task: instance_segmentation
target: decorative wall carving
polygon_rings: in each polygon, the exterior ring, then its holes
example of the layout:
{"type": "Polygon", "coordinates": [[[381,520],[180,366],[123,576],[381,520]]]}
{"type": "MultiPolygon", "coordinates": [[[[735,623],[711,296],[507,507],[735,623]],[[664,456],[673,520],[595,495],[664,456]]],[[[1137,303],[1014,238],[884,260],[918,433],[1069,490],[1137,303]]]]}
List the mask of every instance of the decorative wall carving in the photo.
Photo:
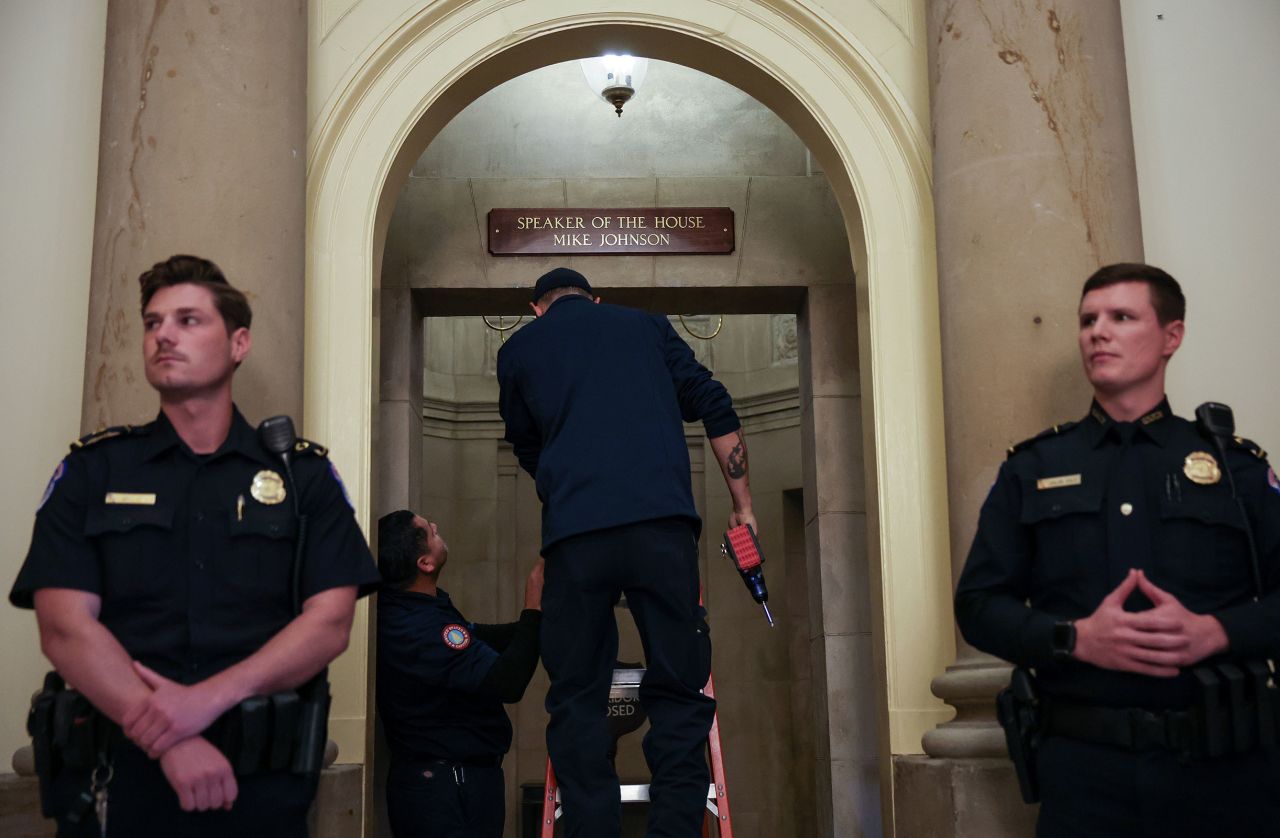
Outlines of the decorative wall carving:
{"type": "Polygon", "coordinates": [[[772,336],[772,366],[782,366],[798,364],[797,326],[797,318],[795,314],[775,314],[770,316],[770,321],[772,336]]]}

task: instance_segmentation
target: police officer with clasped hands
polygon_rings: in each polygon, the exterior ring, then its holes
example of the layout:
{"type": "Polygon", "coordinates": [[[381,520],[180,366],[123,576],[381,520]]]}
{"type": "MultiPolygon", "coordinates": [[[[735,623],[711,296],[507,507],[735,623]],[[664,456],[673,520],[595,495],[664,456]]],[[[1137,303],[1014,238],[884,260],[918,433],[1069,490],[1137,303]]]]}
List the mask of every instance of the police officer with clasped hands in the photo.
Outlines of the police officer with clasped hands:
{"type": "Polygon", "coordinates": [[[112,428],[81,439],[58,466],[38,509],[29,553],[9,596],[13,605],[35,609],[43,649],[67,684],[51,678],[31,714],[46,813],[58,816],[60,836],[305,836],[328,705],[324,667],[347,646],[356,598],[376,585],[377,571],[337,475],[321,447],[304,440],[290,440],[288,463],[267,447],[232,403],[232,377],[250,350],[250,306],[213,263],[193,256],[173,256],[140,276],[146,378],[160,395],[160,414],[150,424],[112,428]],[[305,551],[295,549],[306,521],[305,551]]]}
{"type": "Polygon", "coordinates": [[[1084,418],[1053,428],[1012,448],[981,511],[978,529],[955,595],[957,619],[964,636],[973,646],[1033,670],[1037,724],[1029,766],[1040,785],[1039,836],[1259,836],[1280,831],[1280,756],[1275,747],[1276,703],[1267,660],[1280,654],[1280,483],[1256,444],[1174,415],[1164,393],[1166,366],[1183,341],[1185,300],[1176,281],[1161,269],[1139,264],[1117,264],[1099,270],[1085,283],[1079,307],[1079,349],[1095,398],[1084,418]]]}

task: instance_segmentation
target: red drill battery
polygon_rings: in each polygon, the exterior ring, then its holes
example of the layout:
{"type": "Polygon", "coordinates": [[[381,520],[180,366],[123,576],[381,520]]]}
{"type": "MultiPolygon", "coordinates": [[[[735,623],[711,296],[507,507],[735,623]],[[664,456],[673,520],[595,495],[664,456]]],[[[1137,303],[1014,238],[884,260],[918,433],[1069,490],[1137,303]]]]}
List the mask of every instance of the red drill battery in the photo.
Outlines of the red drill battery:
{"type": "Polygon", "coordinates": [[[775,623],[767,605],[768,593],[763,574],[763,553],[753,528],[746,523],[726,530],[721,552],[729,557],[740,574],[754,600],[763,607],[770,626],[775,623]]]}

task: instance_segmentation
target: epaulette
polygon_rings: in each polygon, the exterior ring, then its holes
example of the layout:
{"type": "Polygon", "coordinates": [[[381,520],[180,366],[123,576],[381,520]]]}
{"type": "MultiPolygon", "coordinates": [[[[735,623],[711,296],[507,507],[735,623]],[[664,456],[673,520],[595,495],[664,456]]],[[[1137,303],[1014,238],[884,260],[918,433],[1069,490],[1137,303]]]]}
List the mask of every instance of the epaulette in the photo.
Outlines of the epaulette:
{"type": "Polygon", "coordinates": [[[1074,421],[1070,421],[1057,425],[1055,425],[1030,438],[1016,444],[1008,448],[1007,453],[1007,457],[1011,457],[1016,453],[1043,439],[1057,435],[1073,427],[1078,423],[1074,421]]]}
{"type": "Polygon", "coordinates": [[[1259,445],[1252,441],[1238,436],[1232,437],[1235,446],[1251,454],[1261,460],[1266,460],[1267,454],[1259,445]]]}
{"type": "Polygon", "coordinates": [[[124,425],[99,429],[78,439],[70,444],[70,450],[74,452],[108,439],[130,435],[136,430],[135,426],[129,425],[124,425]]]}
{"type": "Polygon", "coordinates": [[[327,456],[328,450],[327,448],[314,442],[302,438],[298,438],[294,446],[294,454],[313,454],[322,457],[327,456]]]}

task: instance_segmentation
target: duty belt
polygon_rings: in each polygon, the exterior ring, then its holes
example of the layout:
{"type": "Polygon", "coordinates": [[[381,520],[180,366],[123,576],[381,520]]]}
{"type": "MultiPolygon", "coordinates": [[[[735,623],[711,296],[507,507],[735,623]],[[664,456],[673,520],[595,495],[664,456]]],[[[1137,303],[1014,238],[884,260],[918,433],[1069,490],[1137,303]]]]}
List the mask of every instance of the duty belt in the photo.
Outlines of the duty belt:
{"type": "MultiPolygon", "coordinates": [[[[227,757],[237,775],[274,772],[314,775],[321,769],[325,747],[330,696],[328,681],[323,672],[298,689],[247,699],[223,714],[202,734],[227,757]]],[[[122,735],[118,726],[99,711],[80,693],[69,689],[55,671],[46,676],[43,689],[33,697],[27,728],[33,740],[37,772],[42,776],[42,796],[51,779],[65,767],[80,770],[92,768],[115,737],[122,735]]]]}
{"type": "Polygon", "coordinates": [[[1043,720],[1045,734],[1060,736],[1137,751],[1164,749],[1192,756],[1204,756],[1204,749],[1199,746],[1198,725],[1193,712],[1184,710],[1151,711],[1140,708],[1111,708],[1076,704],[1046,699],[1044,703],[1043,720]]]}
{"type": "Polygon", "coordinates": [[[299,774],[314,775],[320,770],[325,746],[330,695],[327,680],[322,673],[299,689],[246,699],[219,717],[203,735],[227,757],[237,775],[284,771],[299,774]]]}
{"type": "Polygon", "coordinates": [[[1260,747],[1276,747],[1274,709],[1266,706],[1253,721],[1242,715],[1204,713],[1204,709],[1153,711],[1141,708],[1111,708],[1077,704],[1046,698],[1043,703],[1043,728],[1046,735],[1054,735],[1136,751],[1162,749],[1180,754],[1184,758],[1202,759],[1250,752],[1260,747]]]}

